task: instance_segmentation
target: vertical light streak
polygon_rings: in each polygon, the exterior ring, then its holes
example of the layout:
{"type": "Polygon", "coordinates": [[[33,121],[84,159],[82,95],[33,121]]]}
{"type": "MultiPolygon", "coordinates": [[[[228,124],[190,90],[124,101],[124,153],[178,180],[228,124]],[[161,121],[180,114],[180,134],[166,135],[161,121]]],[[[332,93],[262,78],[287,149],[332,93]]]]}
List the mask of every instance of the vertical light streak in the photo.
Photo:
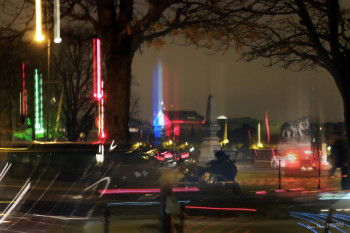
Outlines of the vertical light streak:
{"type": "Polygon", "coordinates": [[[40,42],[44,40],[44,36],[42,34],[42,22],[41,5],[41,0],[35,0],[36,10],[36,37],[35,39],[40,42]]]}
{"type": "Polygon", "coordinates": [[[161,61],[159,61],[158,64],[158,70],[157,68],[158,74],[158,105],[158,112],[162,110],[164,104],[163,99],[163,66],[161,61]]]}
{"type": "Polygon", "coordinates": [[[93,67],[94,77],[93,84],[94,86],[93,93],[95,99],[97,96],[96,84],[97,74],[96,58],[96,40],[94,37],[93,42],[93,67]]]}
{"type": "Polygon", "coordinates": [[[261,144],[261,125],[262,124],[258,123],[258,145],[260,148],[261,144]]]}
{"type": "Polygon", "coordinates": [[[38,75],[38,71],[39,70],[35,69],[34,82],[35,80],[35,124],[35,131],[37,134],[40,128],[39,119],[39,83],[38,79],[39,79],[38,75]]]}
{"type": "Polygon", "coordinates": [[[34,75],[35,83],[35,133],[38,134],[44,133],[43,124],[43,105],[42,86],[42,74],[38,75],[38,71],[39,70],[35,69],[35,77],[34,75]]]}
{"type": "Polygon", "coordinates": [[[101,103],[99,100],[98,105],[98,134],[100,137],[101,133],[101,103]]]}
{"type": "Polygon", "coordinates": [[[173,84],[172,88],[173,94],[173,109],[174,107],[178,108],[179,104],[179,84],[178,79],[179,81],[179,77],[178,75],[174,75],[173,78],[173,84]]]}
{"type": "Polygon", "coordinates": [[[154,67],[153,70],[153,90],[152,88],[153,96],[153,113],[152,120],[153,122],[156,118],[158,113],[158,76],[157,67],[154,67]]]}
{"type": "Polygon", "coordinates": [[[265,123],[266,122],[267,136],[268,143],[270,143],[270,131],[268,119],[268,115],[266,111],[265,123]]]}
{"type": "Polygon", "coordinates": [[[169,108],[167,107],[170,106],[169,91],[169,73],[168,69],[164,64],[163,73],[163,89],[162,94],[163,92],[163,98],[164,102],[163,109],[169,108]]]}
{"type": "Polygon", "coordinates": [[[26,116],[26,99],[25,84],[25,64],[23,61],[22,66],[22,85],[23,89],[22,91],[23,95],[22,98],[23,96],[23,100],[22,102],[23,108],[22,112],[24,119],[26,116]]]}
{"type": "Polygon", "coordinates": [[[223,140],[223,144],[227,144],[229,142],[227,136],[227,119],[225,122],[224,135],[223,140]]]}
{"type": "Polygon", "coordinates": [[[19,92],[19,108],[20,118],[22,115],[22,92],[19,92]]]}
{"type": "Polygon", "coordinates": [[[60,43],[62,40],[60,36],[60,5],[59,0],[54,0],[54,42],[56,43],[60,43]]]}
{"type": "Polygon", "coordinates": [[[100,99],[101,99],[102,95],[101,97],[101,43],[99,38],[97,38],[97,98],[100,99]]]}
{"type": "Polygon", "coordinates": [[[100,138],[102,139],[106,137],[104,130],[104,97],[103,84],[104,84],[102,80],[101,85],[102,89],[101,90],[100,109],[101,109],[100,112],[99,123],[100,127],[98,128],[100,128],[99,133],[100,131],[100,138]]]}
{"type": "Polygon", "coordinates": [[[40,126],[40,133],[44,133],[43,116],[43,88],[42,83],[43,85],[42,80],[42,74],[40,74],[39,85],[39,89],[40,105],[40,124],[39,122],[40,126]]]}

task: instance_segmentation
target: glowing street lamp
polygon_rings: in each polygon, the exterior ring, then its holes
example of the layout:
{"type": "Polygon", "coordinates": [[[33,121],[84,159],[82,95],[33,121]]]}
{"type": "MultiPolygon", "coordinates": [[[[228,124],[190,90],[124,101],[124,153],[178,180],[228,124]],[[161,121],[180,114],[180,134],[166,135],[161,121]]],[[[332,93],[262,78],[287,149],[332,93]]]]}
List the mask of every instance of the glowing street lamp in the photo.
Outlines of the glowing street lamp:
{"type": "Polygon", "coordinates": [[[40,42],[44,40],[44,37],[42,33],[42,22],[41,5],[41,0],[35,0],[36,10],[36,35],[35,39],[40,42]]]}

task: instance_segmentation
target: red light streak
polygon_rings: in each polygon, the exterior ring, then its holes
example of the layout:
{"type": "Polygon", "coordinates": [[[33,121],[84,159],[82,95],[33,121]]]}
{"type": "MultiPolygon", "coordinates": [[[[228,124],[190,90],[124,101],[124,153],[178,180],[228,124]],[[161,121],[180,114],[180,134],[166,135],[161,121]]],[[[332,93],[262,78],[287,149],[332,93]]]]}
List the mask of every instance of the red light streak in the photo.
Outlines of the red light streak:
{"type": "Polygon", "coordinates": [[[256,212],[256,209],[239,208],[227,208],[211,207],[195,206],[185,206],[186,209],[196,209],[211,210],[215,210],[232,211],[243,211],[256,212]]]}
{"type": "Polygon", "coordinates": [[[185,158],[189,157],[189,153],[183,153],[185,154],[181,154],[181,158],[185,158]]]}
{"type": "Polygon", "coordinates": [[[267,194],[267,192],[265,191],[257,191],[256,194],[261,195],[267,194]]]}
{"type": "Polygon", "coordinates": [[[268,118],[267,112],[266,111],[266,115],[265,119],[266,123],[267,135],[268,138],[267,139],[270,144],[270,131],[269,127],[268,118]]]}
{"type": "Polygon", "coordinates": [[[291,188],[288,190],[293,191],[303,191],[306,189],[299,187],[301,188],[291,188]]]}
{"type": "Polygon", "coordinates": [[[101,91],[101,44],[100,39],[97,38],[97,98],[100,99],[102,98],[101,91]]]}
{"type": "Polygon", "coordinates": [[[93,66],[94,78],[93,83],[94,87],[93,92],[95,98],[97,97],[96,84],[96,73],[97,75],[96,66],[96,39],[93,39],[93,66]]]}
{"type": "Polygon", "coordinates": [[[277,189],[279,190],[275,190],[275,192],[285,192],[285,190],[281,189],[277,189]]]}
{"type": "Polygon", "coordinates": [[[23,115],[25,118],[26,114],[26,104],[25,93],[26,95],[25,88],[25,64],[23,61],[22,65],[22,69],[23,85],[23,115]]]}
{"type": "Polygon", "coordinates": [[[102,139],[106,138],[106,136],[104,130],[104,97],[103,84],[104,84],[102,80],[101,85],[101,97],[100,101],[101,105],[100,104],[101,110],[101,115],[99,119],[100,119],[100,138],[102,139]]]}
{"type": "MultiPolygon", "coordinates": [[[[102,194],[128,194],[147,193],[160,193],[160,188],[151,188],[149,189],[113,189],[99,190],[99,193],[102,194]]],[[[199,188],[195,187],[182,187],[178,188],[172,188],[172,191],[175,192],[196,192],[200,191],[199,188]]]]}

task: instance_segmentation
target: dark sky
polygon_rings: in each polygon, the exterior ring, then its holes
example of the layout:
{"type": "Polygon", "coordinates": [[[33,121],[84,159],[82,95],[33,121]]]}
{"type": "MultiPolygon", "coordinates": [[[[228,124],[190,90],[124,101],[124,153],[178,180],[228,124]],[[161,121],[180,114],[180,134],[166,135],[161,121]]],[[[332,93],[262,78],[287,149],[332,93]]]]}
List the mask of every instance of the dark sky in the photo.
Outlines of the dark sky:
{"type": "MultiPolygon", "coordinates": [[[[313,116],[317,112],[321,121],[343,121],[343,110],[340,95],[336,88],[331,76],[319,67],[319,71],[301,72],[291,72],[278,67],[267,68],[263,67],[264,60],[247,63],[242,61],[237,61],[238,56],[233,49],[224,54],[220,53],[213,55],[205,55],[210,51],[203,49],[197,49],[193,46],[187,47],[167,43],[159,52],[154,48],[145,48],[142,54],[137,52],[134,59],[132,72],[134,79],[139,85],[133,87],[132,91],[135,96],[141,97],[140,103],[141,111],[140,118],[150,120],[152,116],[152,71],[160,59],[168,70],[169,84],[167,88],[169,93],[169,101],[174,105],[174,110],[194,110],[205,116],[206,101],[209,94],[213,95],[216,99],[218,115],[225,115],[229,117],[248,117],[263,119],[267,110],[271,122],[282,122],[295,120],[303,116],[313,116]],[[177,82],[177,87],[173,85],[177,82]]],[[[20,5],[6,4],[7,9],[0,18],[1,25],[6,25],[6,12],[13,12],[12,7],[20,7],[20,5]]],[[[32,14],[28,9],[25,13],[32,14]]],[[[344,4],[349,1],[340,1],[344,4]]]]}
{"type": "Polygon", "coordinates": [[[152,70],[157,65],[159,60],[168,70],[169,83],[168,87],[169,99],[175,110],[194,110],[205,116],[206,101],[209,94],[215,96],[217,113],[229,117],[250,117],[263,120],[267,111],[271,122],[279,122],[292,121],[304,116],[314,116],[317,111],[321,121],[343,121],[343,111],[340,95],[331,76],[324,70],[320,68],[316,71],[293,72],[277,66],[270,68],[264,67],[264,60],[252,62],[237,61],[238,56],[233,49],[224,54],[220,53],[213,55],[207,55],[210,51],[203,49],[198,49],[193,46],[180,46],[168,42],[159,52],[154,48],[145,48],[142,54],[138,52],[135,56],[133,64],[133,78],[139,85],[132,88],[133,95],[141,97],[141,111],[140,118],[150,121],[152,114],[152,70]],[[177,80],[178,88],[174,87],[174,80],[177,80]]]}

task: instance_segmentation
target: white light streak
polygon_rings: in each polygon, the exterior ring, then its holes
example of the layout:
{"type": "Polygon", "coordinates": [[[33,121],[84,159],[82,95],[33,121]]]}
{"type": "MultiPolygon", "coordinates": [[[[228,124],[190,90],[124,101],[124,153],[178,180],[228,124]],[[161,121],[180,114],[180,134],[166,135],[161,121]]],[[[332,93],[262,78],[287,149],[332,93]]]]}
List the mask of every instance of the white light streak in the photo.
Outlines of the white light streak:
{"type": "Polygon", "coordinates": [[[8,171],[12,164],[13,163],[8,164],[7,162],[1,173],[0,174],[0,181],[1,181],[8,171]]]}
{"type": "Polygon", "coordinates": [[[29,189],[30,187],[29,179],[28,179],[26,183],[22,188],[20,191],[13,200],[14,201],[12,205],[10,205],[5,209],[4,214],[0,220],[0,224],[2,224],[5,220],[7,217],[13,210],[18,204],[29,189]],[[23,187],[24,187],[26,188],[23,189],[23,187]]]}
{"type": "MultiPolygon", "coordinates": [[[[106,181],[106,184],[104,189],[105,191],[108,187],[110,183],[110,177],[105,177],[101,179],[95,183],[83,190],[86,191],[96,186],[100,183],[104,181],[106,181]]],[[[102,192],[99,197],[101,197],[103,194],[103,192],[102,192]]]]}
{"type": "Polygon", "coordinates": [[[60,36],[60,5],[59,0],[55,0],[54,3],[54,42],[56,43],[60,43],[62,40],[60,36]]]}

